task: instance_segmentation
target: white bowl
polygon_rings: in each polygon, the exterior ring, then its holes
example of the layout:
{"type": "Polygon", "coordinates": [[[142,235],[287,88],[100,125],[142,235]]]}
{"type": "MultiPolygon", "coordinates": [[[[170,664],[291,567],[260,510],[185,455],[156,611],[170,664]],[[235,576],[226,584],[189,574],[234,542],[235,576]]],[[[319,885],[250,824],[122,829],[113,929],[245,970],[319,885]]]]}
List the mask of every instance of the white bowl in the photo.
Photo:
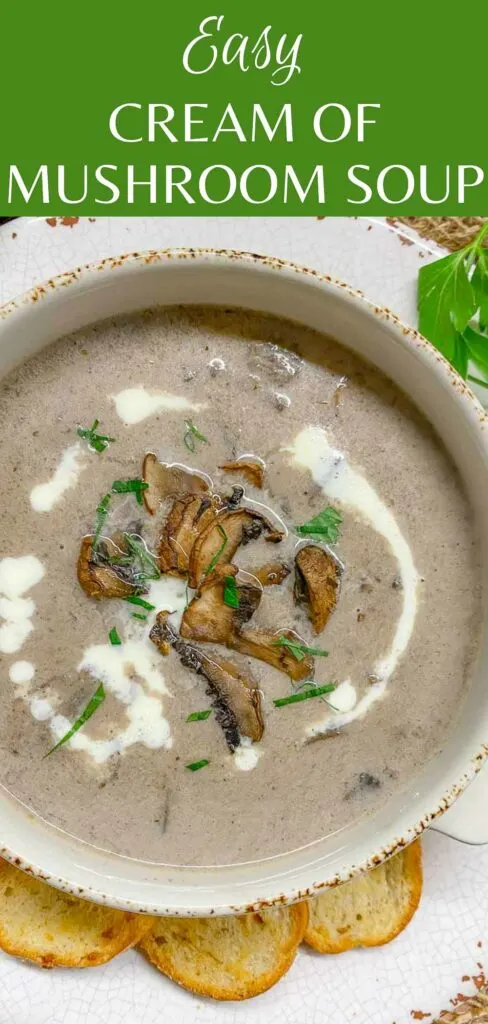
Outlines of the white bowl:
{"type": "MultiPolygon", "coordinates": [[[[373,307],[345,284],[305,268],[255,254],[201,250],[172,250],[123,256],[64,274],[0,308],[0,375],[53,340],[98,319],[154,305],[181,303],[223,303],[285,316],[329,334],[376,365],[409,394],[433,424],[459,468],[478,521],[486,577],[488,533],[488,419],[475,397],[440,354],[413,329],[405,327],[389,310],[373,307]]],[[[114,906],[147,913],[196,915],[235,913],[303,898],[377,864],[406,844],[437,820],[470,782],[488,755],[488,653],[485,630],[477,671],[459,723],[441,752],[412,783],[410,789],[375,815],[296,852],[250,864],[215,868],[170,868],[106,853],[65,835],[29,813],[25,807],[0,790],[0,855],[60,888],[114,906]]],[[[475,820],[463,813],[461,824],[447,830],[479,842],[475,820]]]]}

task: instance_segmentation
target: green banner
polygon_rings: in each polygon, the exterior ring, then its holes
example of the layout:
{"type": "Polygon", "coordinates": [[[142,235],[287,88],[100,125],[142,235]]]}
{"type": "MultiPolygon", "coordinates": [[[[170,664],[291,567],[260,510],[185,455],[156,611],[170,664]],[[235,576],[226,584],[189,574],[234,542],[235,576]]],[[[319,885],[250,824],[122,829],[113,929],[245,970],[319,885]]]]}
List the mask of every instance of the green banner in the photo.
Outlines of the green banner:
{"type": "Polygon", "coordinates": [[[479,0],[455,7],[444,0],[409,0],[408,5],[375,0],[345,4],[214,0],[188,0],[180,5],[144,0],[137,5],[85,2],[73,7],[52,0],[48,5],[12,5],[2,13],[0,214],[155,215],[436,215],[488,214],[488,156],[486,62],[488,2],[479,0]]]}

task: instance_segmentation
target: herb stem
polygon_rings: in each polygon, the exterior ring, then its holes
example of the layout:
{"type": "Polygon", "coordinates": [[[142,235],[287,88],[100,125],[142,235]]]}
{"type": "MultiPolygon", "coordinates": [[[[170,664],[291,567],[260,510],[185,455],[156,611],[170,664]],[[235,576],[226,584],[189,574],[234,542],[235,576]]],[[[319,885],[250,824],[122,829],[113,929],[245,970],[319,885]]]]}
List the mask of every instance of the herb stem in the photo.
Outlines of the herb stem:
{"type": "Polygon", "coordinates": [[[95,693],[82,712],[70,728],[65,734],[43,757],[49,756],[72,738],[77,731],[88,721],[100,705],[105,699],[105,692],[103,684],[100,683],[95,693]]]}

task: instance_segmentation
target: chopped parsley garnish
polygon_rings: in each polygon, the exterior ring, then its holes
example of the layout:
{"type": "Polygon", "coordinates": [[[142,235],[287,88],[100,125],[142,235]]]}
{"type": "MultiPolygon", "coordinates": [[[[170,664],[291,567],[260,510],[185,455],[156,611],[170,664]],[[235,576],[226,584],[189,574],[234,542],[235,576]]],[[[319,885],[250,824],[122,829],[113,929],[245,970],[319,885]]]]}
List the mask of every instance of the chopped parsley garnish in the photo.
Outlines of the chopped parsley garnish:
{"type": "Polygon", "coordinates": [[[328,652],[323,649],[309,646],[289,639],[286,636],[282,636],[274,642],[274,645],[285,647],[291,651],[291,652],[298,661],[302,661],[306,655],[321,657],[328,657],[328,652]]]}
{"type": "Polygon", "coordinates": [[[121,639],[115,626],[109,631],[109,637],[110,643],[114,646],[118,646],[122,644],[121,639]]]}
{"type": "Polygon", "coordinates": [[[300,525],[296,527],[296,533],[300,536],[308,536],[317,541],[333,544],[337,542],[339,534],[339,527],[343,520],[342,514],[338,510],[331,506],[327,506],[324,510],[307,523],[300,525]]]}
{"type": "Polygon", "coordinates": [[[111,498],[111,494],[106,494],[99,503],[96,510],[96,519],[95,530],[92,545],[92,551],[96,551],[100,542],[101,537],[104,526],[109,513],[111,498]]]}
{"type": "Polygon", "coordinates": [[[198,761],[185,765],[185,768],[193,772],[195,772],[206,766],[210,763],[209,760],[204,758],[198,761]]]}
{"type": "Polygon", "coordinates": [[[198,429],[195,425],[192,420],[185,420],[185,431],[183,439],[185,445],[188,450],[193,453],[196,448],[196,441],[208,444],[208,440],[198,429]]]}
{"type": "Polygon", "coordinates": [[[143,613],[132,613],[131,616],[132,618],[140,620],[144,622],[148,621],[148,615],[143,613]]]}
{"type": "Polygon", "coordinates": [[[316,687],[312,685],[309,689],[294,693],[286,697],[273,700],[275,707],[281,707],[313,698],[319,697],[327,693],[333,692],[337,686],[332,683],[331,683],[316,687]]]}
{"type": "Polygon", "coordinates": [[[220,558],[226,546],[228,541],[228,537],[225,531],[221,525],[217,523],[217,529],[222,537],[223,539],[221,544],[218,550],[211,560],[208,566],[204,572],[204,576],[206,577],[212,572],[220,558]]]}
{"type": "Polygon", "coordinates": [[[151,579],[159,579],[161,575],[159,567],[155,558],[145,545],[144,541],[135,534],[124,533],[124,539],[127,547],[132,556],[140,562],[140,572],[134,575],[142,580],[151,579]]]}
{"type": "Polygon", "coordinates": [[[103,452],[108,447],[110,443],[115,442],[116,438],[97,433],[97,429],[100,421],[96,418],[90,428],[78,427],[77,432],[78,436],[88,441],[89,447],[93,450],[99,453],[103,452]]]}
{"type": "Polygon", "coordinates": [[[139,478],[134,478],[136,479],[117,480],[112,483],[112,493],[122,494],[129,493],[134,493],[137,501],[139,505],[143,506],[143,492],[148,489],[149,485],[147,482],[139,478]]]}
{"type": "Polygon", "coordinates": [[[43,756],[47,757],[71,739],[74,734],[88,721],[100,705],[105,699],[105,692],[103,684],[101,682],[95,693],[83,711],[63,737],[43,756]]]}
{"type": "Polygon", "coordinates": [[[141,607],[147,611],[155,611],[155,606],[149,602],[137,595],[129,595],[123,598],[128,603],[141,607]]]}
{"type": "Polygon", "coordinates": [[[239,595],[237,585],[234,576],[225,576],[224,581],[223,600],[225,604],[232,608],[239,608],[239,595]]]}
{"type": "Polygon", "coordinates": [[[188,724],[189,722],[202,721],[208,719],[212,713],[212,708],[204,710],[193,712],[185,719],[188,724]]]}

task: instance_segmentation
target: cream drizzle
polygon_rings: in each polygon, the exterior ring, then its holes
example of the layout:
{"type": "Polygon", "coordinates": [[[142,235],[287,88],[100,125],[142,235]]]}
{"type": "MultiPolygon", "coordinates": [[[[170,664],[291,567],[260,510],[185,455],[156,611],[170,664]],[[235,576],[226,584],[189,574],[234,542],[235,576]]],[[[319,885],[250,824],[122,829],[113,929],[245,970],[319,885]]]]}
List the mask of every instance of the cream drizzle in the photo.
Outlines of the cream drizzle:
{"type": "Polygon", "coordinates": [[[81,444],[77,442],[64,450],[61,459],[52,476],[47,482],[36,485],[30,492],[30,502],[33,509],[38,513],[50,512],[54,506],[59,502],[66,491],[76,485],[80,474],[86,466],[86,462],[81,444]]]}
{"type": "MultiPolygon", "coordinates": [[[[88,672],[96,682],[101,681],[107,693],[115,697],[125,708],[128,724],[114,735],[101,739],[91,737],[89,722],[66,743],[71,749],[84,751],[97,763],[103,763],[112,756],[139,742],[152,749],[162,748],[170,749],[173,742],[169,723],[164,715],[163,698],[172,698],[161,669],[163,660],[150,640],[148,634],[159,610],[173,611],[171,621],[177,630],[186,602],[185,581],[167,576],[151,583],[146,599],[155,606],[155,610],[149,613],[147,621],[143,624],[130,619],[129,605],[127,609],[126,632],[131,634],[121,645],[106,643],[92,645],[85,650],[77,668],[78,672],[88,672]]],[[[53,694],[51,701],[32,694],[27,700],[32,716],[40,721],[49,721],[54,743],[58,742],[73,724],[66,716],[55,713],[59,695],[53,694]]]]}
{"type": "Polygon", "coordinates": [[[203,403],[193,403],[183,396],[159,392],[149,392],[143,387],[124,389],[111,397],[119,417],[126,425],[133,425],[140,422],[162,410],[179,411],[199,411],[207,407],[203,403]]]}
{"type": "Polygon", "coordinates": [[[35,602],[30,598],[25,598],[21,596],[42,580],[45,573],[44,567],[38,558],[32,555],[26,555],[15,558],[9,557],[0,560],[0,617],[2,621],[0,625],[0,652],[7,654],[14,653],[21,649],[25,641],[34,628],[31,620],[35,610],[35,602]]]}
{"type": "MultiPolygon", "coordinates": [[[[296,438],[291,448],[285,450],[292,454],[296,463],[310,470],[314,481],[320,487],[327,498],[353,509],[370,524],[373,529],[384,537],[397,561],[402,585],[402,608],[390,648],[374,665],[372,672],[376,679],[357,703],[347,710],[335,712],[308,728],[306,733],[309,738],[343,726],[364,715],[375,702],[384,696],[389,681],[408,645],[412,635],[417,609],[417,588],[419,576],[415,567],[411,550],[393,515],[364,476],[349,464],[344,454],[330,446],[324,429],[312,426],[303,430],[296,438]]],[[[330,705],[334,705],[343,685],[342,683],[331,697],[330,705]]]]}

